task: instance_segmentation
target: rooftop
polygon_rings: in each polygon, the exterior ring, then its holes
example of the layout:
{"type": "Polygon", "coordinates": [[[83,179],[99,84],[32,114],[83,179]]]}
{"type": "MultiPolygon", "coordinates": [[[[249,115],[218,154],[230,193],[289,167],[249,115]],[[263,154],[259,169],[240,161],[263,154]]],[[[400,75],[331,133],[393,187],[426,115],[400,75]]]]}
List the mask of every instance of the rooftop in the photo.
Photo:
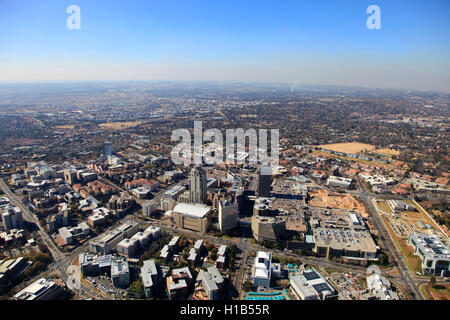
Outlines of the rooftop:
{"type": "Polygon", "coordinates": [[[208,214],[211,210],[211,207],[204,205],[200,204],[180,203],[178,204],[177,204],[173,210],[173,212],[177,213],[198,218],[202,218],[208,214]]]}

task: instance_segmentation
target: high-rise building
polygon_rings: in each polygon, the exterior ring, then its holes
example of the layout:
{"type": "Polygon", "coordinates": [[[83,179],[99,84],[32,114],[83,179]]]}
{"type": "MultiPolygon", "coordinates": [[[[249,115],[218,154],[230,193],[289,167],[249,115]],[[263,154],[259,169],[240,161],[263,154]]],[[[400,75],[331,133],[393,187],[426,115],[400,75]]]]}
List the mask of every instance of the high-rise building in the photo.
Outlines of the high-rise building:
{"type": "Polygon", "coordinates": [[[238,224],[238,203],[229,201],[230,200],[225,200],[227,201],[219,201],[218,209],[218,215],[219,227],[221,231],[224,231],[229,230],[235,228],[238,224]]]}
{"type": "Polygon", "coordinates": [[[152,296],[158,280],[158,270],[154,260],[153,259],[151,260],[146,260],[143,262],[143,266],[141,269],[141,273],[143,286],[146,298],[150,298],[152,296]]]}
{"type": "Polygon", "coordinates": [[[105,141],[103,145],[103,152],[104,156],[108,156],[113,155],[113,147],[111,143],[107,141],[105,141]]]}
{"type": "Polygon", "coordinates": [[[258,170],[258,181],[256,193],[259,197],[270,197],[271,193],[272,174],[272,170],[271,167],[260,167],[258,170]]]}
{"type": "Polygon", "coordinates": [[[5,229],[8,231],[12,229],[21,229],[23,226],[23,221],[22,212],[20,208],[18,207],[14,207],[9,205],[5,207],[4,207],[2,212],[1,213],[2,221],[5,229]]]}
{"type": "Polygon", "coordinates": [[[153,201],[147,201],[142,204],[142,210],[144,215],[146,216],[150,216],[157,210],[156,203],[153,201]]]}
{"type": "Polygon", "coordinates": [[[192,203],[206,203],[207,199],[207,186],[206,181],[207,183],[206,175],[205,171],[200,167],[196,167],[191,170],[190,175],[190,199],[192,203]]]}
{"type": "Polygon", "coordinates": [[[125,257],[121,259],[116,259],[112,260],[111,267],[111,281],[113,286],[117,288],[126,288],[129,286],[130,278],[128,261],[125,257]]]}
{"type": "Polygon", "coordinates": [[[272,253],[268,252],[259,251],[256,256],[254,262],[252,273],[253,282],[254,286],[259,287],[263,287],[268,288],[270,287],[271,273],[271,267],[272,253]]]}

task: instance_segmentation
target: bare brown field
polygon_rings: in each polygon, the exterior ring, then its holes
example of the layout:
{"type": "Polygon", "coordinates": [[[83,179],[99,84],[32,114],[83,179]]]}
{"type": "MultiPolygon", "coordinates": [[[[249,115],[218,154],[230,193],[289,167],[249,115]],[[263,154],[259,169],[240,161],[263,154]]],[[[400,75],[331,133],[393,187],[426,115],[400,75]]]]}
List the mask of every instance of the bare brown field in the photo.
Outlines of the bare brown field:
{"type": "Polygon", "coordinates": [[[321,148],[334,151],[348,153],[355,153],[355,154],[366,150],[368,151],[372,151],[376,149],[376,146],[357,142],[351,142],[349,143],[341,143],[331,144],[319,145],[321,148]]]}
{"type": "Polygon", "coordinates": [[[131,122],[119,122],[103,123],[98,125],[103,128],[107,128],[111,129],[118,130],[124,129],[137,126],[141,124],[143,122],[141,121],[135,121],[131,122]]]}
{"type": "Polygon", "coordinates": [[[348,194],[334,194],[330,195],[327,190],[319,190],[312,194],[312,198],[309,203],[311,206],[322,207],[328,207],[332,208],[341,209],[354,210],[360,213],[362,217],[368,217],[368,215],[364,204],[356,200],[352,195],[348,194]]]}
{"type": "Polygon", "coordinates": [[[394,156],[392,155],[398,156],[400,153],[401,152],[396,150],[385,148],[381,149],[379,149],[373,150],[374,153],[381,154],[389,156],[394,156]]]}
{"type": "Polygon", "coordinates": [[[54,128],[61,129],[73,129],[76,127],[73,125],[60,125],[62,126],[57,126],[54,128]]]}

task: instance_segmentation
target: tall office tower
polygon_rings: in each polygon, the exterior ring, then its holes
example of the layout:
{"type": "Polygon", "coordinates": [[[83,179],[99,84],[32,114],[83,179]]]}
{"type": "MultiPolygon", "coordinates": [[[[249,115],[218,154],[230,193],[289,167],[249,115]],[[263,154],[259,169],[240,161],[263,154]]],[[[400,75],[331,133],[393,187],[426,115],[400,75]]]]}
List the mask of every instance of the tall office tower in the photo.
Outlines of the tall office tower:
{"type": "Polygon", "coordinates": [[[103,152],[104,156],[109,156],[113,154],[113,147],[111,143],[107,141],[105,141],[103,145],[103,152]]]}
{"type": "Polygon", "coordinates": [[[227,201],[219,201],[218,210],[218,215],[219,227],[221,231],[224,231],[229,230],[235,228],[238,224],[238,203],[236,202],[232,202],[229,200],[225,200],[227,201]]]}
{"type": "Polygon", "coordinates": [[[191,203],[206,203],[207,199],[207,186],[206,182],[207,182],[206,174],[201,167],[196,167],[191,170],[190,175],[190,197],[191,203]]]}
{"type": "Polygon", "coordinates": [[[260,167],[258,170],[258,174],[257,195],[260,197],[270,197],[271,193],[272,174],[272,170],[271,167],[260,167]]]}

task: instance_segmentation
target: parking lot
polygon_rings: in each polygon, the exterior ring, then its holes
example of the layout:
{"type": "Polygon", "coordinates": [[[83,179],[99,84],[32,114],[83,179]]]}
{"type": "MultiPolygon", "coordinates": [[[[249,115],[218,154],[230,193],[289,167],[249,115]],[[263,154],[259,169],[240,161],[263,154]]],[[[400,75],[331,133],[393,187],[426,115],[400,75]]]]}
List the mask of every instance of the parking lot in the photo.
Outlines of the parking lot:
{"type": "Polygon", "coordinates": [[[103,276],[95,277],[87,277],[86,279],[100,291],[104,294],[109,296],[124,297],[127,295],[126,290],[118,288],[114,288],[112,284],[111,280],[108,276],[102,275],[103,276]]]}

